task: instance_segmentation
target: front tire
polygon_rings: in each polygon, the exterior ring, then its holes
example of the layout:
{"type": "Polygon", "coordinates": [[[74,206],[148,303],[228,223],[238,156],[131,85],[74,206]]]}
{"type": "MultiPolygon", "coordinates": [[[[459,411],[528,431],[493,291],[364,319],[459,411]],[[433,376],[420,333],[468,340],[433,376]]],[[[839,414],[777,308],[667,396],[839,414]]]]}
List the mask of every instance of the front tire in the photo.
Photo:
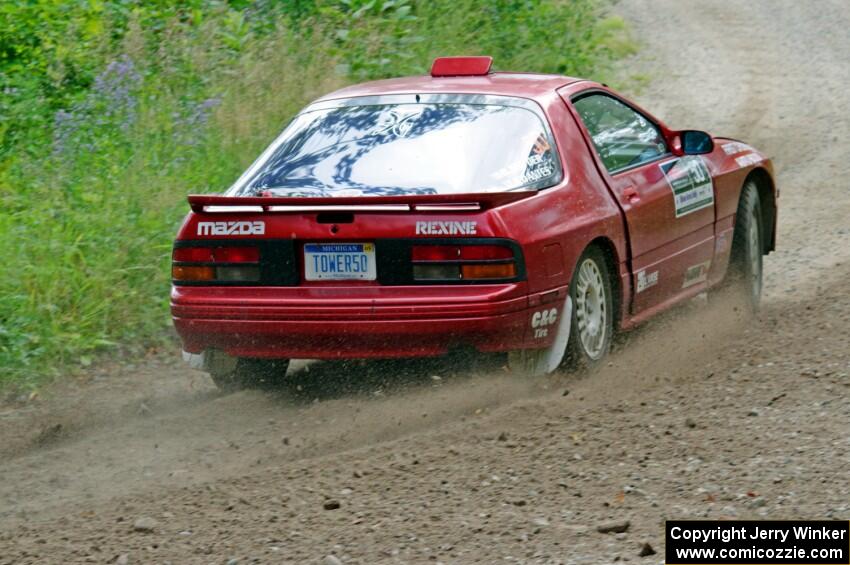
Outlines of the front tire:
{"type": "Polygon", "coordinates": [[[209,373],[218,388],[223,392],[234,392],[247,389],[262,389],[266,390],[278,387],[283,380],[289,365],[289,359],[271,359],[239,358],[234,369],[219,373],[209,373]]]}
{"type": "Polygon", "coordinates": [[[763,284],[763,232],[760,200],[756,184],[752,181],[748,181],[743,188],[738,207],[732,245],[730,261],[730,282],[738,288],[749,309],[753,313],[757,312],[760,306],[763,284]]]}
{"type": "Polygon", "coordinates": [[[613,333],[614,308],[612,285],[607,261],[603,252],[598,247],[590,247],[584,252],[579,260],[570,285],[570,294],[573,304],[571,333],[567,346],[566,364],[571,368],[581,370],[590,370],[600,365],[610,351],[613,333]]]}

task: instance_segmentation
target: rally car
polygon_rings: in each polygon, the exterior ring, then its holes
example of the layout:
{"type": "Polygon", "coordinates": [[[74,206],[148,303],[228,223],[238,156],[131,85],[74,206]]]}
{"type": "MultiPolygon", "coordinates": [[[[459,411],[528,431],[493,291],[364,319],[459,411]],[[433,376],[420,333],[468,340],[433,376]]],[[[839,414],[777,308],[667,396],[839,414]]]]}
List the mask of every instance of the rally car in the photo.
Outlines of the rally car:
{"type": "Polygon", "coordinates": [[[490,57],[447,57],[434,60],[430,75],[379,81],[348,87],[318,99],[299,113],[260,157],[223,195],[194,195],[173,249],[171,311],[189,363],[209,372],[219,386],[232,389],[281,379],[291,358],[326,359],[438,356],[456,348],[508,353],[511,368],[527,373],[547,373],[565,364],[590,368],[600,363],[610,349],[613,331],[626,330],[682,301],[734,277],[752,309],[758,306],[762,287],[762,257],[775,248],[778,195],[769,158],[745,143],[695,130],[672,130],[634,103],[599,82],[556,75],[492,72],[490,57]]]}

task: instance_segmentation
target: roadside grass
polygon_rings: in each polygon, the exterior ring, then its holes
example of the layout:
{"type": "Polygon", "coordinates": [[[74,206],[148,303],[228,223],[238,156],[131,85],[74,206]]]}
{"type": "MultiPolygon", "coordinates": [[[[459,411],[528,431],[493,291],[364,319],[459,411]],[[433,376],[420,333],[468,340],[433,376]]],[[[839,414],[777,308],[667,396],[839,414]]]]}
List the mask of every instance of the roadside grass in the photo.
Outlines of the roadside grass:
{"type": "MultiPolygon", "coordinates": [[[[182,12],[138,4],[131,13],[102,11],[100,30],[80,37],[48,19],[67,17],[66,11],[38,15],[55,43],[65,41],[74,58],[70,63],[54,53],[22,51],[14,69],[0,61],[6,92],[16,95],[0,104],[0,244],[5,253],[0,269],[0,387],[34,388],[65,371],[89,365],[97,355],[110,351],[141,349],[171,340],[168,306],[171,240],[187,209],[184,196],[191,192],[224,191],[306,102],[339,86],[363,80],[426,72],[434,55],[492,53],[497,68],[603,77],[611,62],[633,50],[621,20],[604,17],[604,6],[595,0],[521,2],[504,0],[483,3],[470,0],[285,2],[262,13],[195,0],[182,12]],[[76,64],[78,81],[68,81],[66,69],[76,64]]],[[[0,18],[0,37],[29,38],[6,21],[0,18]]]]}

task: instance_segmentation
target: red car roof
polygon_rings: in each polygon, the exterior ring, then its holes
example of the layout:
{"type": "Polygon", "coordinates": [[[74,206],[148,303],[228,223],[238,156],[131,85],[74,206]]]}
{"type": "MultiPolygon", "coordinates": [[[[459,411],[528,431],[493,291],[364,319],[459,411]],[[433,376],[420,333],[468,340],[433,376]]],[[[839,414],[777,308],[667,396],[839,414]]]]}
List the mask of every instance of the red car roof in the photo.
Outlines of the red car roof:
{"type": "Polygon", "coordinates": [[[581,79],[557,75],[508,72],[498,72],[481,76],[433,77],[428,75],[379,80],[350,86],[320,97],[320,101],[342,98],[391,94],[426,93],[461,93],[503,95],[535,99],[549,95],[557,88],[586,79],[581,79]]]}

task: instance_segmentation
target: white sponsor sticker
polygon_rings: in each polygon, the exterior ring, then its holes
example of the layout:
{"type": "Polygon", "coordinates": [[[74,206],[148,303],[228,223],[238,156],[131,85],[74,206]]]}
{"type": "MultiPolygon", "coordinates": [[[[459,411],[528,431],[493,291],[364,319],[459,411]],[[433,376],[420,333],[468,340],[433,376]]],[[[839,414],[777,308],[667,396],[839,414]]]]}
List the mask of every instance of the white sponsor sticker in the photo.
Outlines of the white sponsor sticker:
{"type": "Polygon", "coordinates": [[[687,156],[679,159],[668,161],[659,165],[673,193],[676,219],[680,217],[714,205],[714,190],[712,178],[702,158],[698,156],[687,156]]]}
{"type": "Polygon", "coordinates": [[[753,153],[749,153],[735,158],[737,164],[741,167],[745,167],[761,162],[762,158],[757,154],[753,153]]]}
{"type": "Polygon", "coordinates": [[[734,142],[729,142],[722,145],[722,148],[726,155],[732,155],[745,152],[751,151],[752,149],[750,146],[744,143],[736,141],[732,141],[734,142]]]}
{"type": "Polygon", "coordinates": [[[216,236],[225,235],[263,235],[265,232],[265,222],[261,221],[232,221],[226,222],[222,221],[220,222],[198,222],[197,227],[197,235],[212,235],[216,236]]]}
{"type": "Polygon", "coordinates": [[[710,268],[711,262],[710,260],[692,266],[687,269],[685,273],[682,288],[687,288],[701,282],[706,281],[710,268]]]}
{"type": "Polygon", "coordinates": [[[637,273],[637,292],[639,293],[657,284],[659,274],[658,270],[648,273],[644,270],[637,273]]]}
{"type": "Polygon", "coordinates": [[[477,222],[473,221],[416,221],[415,230],[416,235],[475,235],[477,232],[477,222]]]}

